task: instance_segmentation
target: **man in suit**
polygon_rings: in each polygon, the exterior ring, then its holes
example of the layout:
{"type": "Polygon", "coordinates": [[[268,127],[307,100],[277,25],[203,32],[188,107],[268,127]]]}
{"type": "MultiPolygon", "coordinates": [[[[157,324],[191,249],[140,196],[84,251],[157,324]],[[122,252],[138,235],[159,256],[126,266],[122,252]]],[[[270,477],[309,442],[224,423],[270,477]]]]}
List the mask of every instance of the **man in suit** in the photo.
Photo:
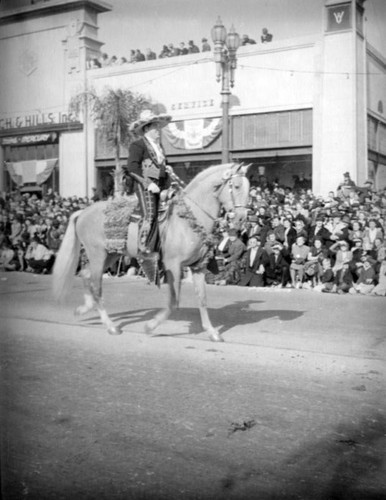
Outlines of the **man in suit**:
{"type": "Polygon", "coordinates": [[[269,256],[269,264],[266,269],[266,282],[268,286],[280,286],[284,288],[290,280],[289,265],[285,257],[282,252],[284,246],[278,242],[272,246],[272,252],[269,256]]]}
{"type": "Polygon", "coordinates": [[[238,286],[263,287],[264,283],[265,270],[269,263],[269,259],[267,253],[261,246],[260,238],[256,236],[252,236],[249,240],[249,248],[246,254],[246,267],[245,272],[242,274],[238,286]]]}
{"type": "Polygon", "coordinates": [[[166,164],[166,159],[164,151],[160,143],[160,130],[171,121],[171,116],[163,114],[156,115],[150,110],[144,110],[138,119],[130,125],[130,130],[138,135],[138,139],[132,142],[129,148],[128,164],[126,170],[128,191],[133,192],[134,187],[138,197],[143,219],[139,237],[139,260],[146,261],[153,261],[158,260],[158,255],[154,250],[158,233],[157,216],[160,191],[168,187],[169,178],[172,168],[166,164]]]}
{"type": "Polygon", "coordinates": [[[241,258],[245,251],[245,246],[243,242],[239,239],[238,234],[236,229],[230,228],[228,232],[230,243],[227,252],[224,256],[223,262],[224,264],[224,268],[222,272],[219,276],[215,283],[215,284],[220,285],[233,284],[238,281],[238,276],[240,269],[240,262],[241,258]]]}

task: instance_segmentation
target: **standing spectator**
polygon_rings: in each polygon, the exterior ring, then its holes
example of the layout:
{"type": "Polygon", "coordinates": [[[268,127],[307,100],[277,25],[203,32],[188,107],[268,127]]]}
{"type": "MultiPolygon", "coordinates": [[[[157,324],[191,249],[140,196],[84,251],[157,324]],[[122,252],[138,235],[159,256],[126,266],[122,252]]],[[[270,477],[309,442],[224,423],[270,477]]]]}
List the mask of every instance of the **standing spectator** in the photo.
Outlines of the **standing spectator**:
{"type": "Polygon", "coordinates": [[[108,54],[104,53],[102,53],[99,59],[100,67],[104,67],[108,66],[109,60],[108,54]]]}
{"type": "Polygon", "coordinates": [[[267,28],[263,28],[262,31],[261,39],[261,43],[267,43],[272,42],[273,36],[273,35],[269,33],[267,28]]]}
{"type": "Polygon", "coordinates": [[[264,277],[266,268],[269,264],[269,260],[268,255],[265,250],[261,246],[260,238],[254,236],[249,239],[249,248],[246,253],[246,263],[245,272],[241,274],[240,280],[238,283],[239,286],[262,287],[264,286],[264,277]]]}
{"type": "Polygon", "coordinates": [[[283,244],[284,240],[285,226],[282,224],[278,215],[274,215],[271,220],[271,224],[272,230],[275,236],[275,240],[283,244]]]}
{"type": "Polygon", "coordinates": [[[203,37],[205,38],[202,38],[202,47],[201,51],[204,52],[211,51],[211,47],[209,43],[208,42],[207,38],[203,37]]]}
{"type": "Polygon", "coordinates": [[[155,60],[156,58],[156,53],[149,48],[147,48],[146,51],[146,60],[155,60]]]}
{"type": "Polygon", "coordinates": [[[23,228],[22,223],[22,219],[21,215],[11,215],[10,219],[11,221],[11,234],[9,235],[10,241],[13,246],[17,245],[21,239],[22,232],[23,228]]]}
{"type": "Polygon", "coordinates": [[[110,66],[116,66],[118,62],[118,60],[116,56],[114,54],[110,59],[107,65],[110,66]]]}
{"type": "Polygon", "coordinates": [[[120,57],[119,61],[119,65],[123,65],[128,63],[128,61],[126,57],[120,57]]]}
{"type": "Polygon", "coordinates": [[[198,47],[194,44],[193,40],[190,40],[188,43],[188,51],[190,54],[194,53],[198,53],[200,52],[198,47]]]}
{"type": "Polygon", "coordinates": [[[131,49],[130,52],[130,57],[129,61],[130,63],[134,63],[137,62],[136,59],[136,51],[133,49],[131,49]]]}

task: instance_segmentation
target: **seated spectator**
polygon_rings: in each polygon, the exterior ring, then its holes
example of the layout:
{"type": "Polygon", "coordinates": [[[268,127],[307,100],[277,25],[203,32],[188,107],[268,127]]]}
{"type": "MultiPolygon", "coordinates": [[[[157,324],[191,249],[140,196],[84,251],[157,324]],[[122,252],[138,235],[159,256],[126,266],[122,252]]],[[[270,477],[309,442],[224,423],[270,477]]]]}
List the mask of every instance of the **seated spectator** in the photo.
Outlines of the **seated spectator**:
{"type": "Polygon", "coordinates": [[[342,214],[338,211],[333,211],[331,215],[330,221],[325,224],[325,226],[330,233],[330,240],[334,242],[344,239],[344,240],[348,240],[348,233],[349,235],[348,227],[346,223],[342,221],[342,214]]]}
{"type": "Polygon", "coordinates": [[[114,54],[110,59],[107,65],[110,66],[116,66],[118,62],[118,60],[116,56],[114,54]]]}
{"type": "Polygon", "coordinates": [[[312,287],[320,283],[323,270],[322,265],[323,259],[327,257],[327,249],[323,244],[323,240],[317,236],[314,240],[307,257],[307,261],[305,262],[304,269],[305,277],[310,279],[312,283],[312,287]]]}
{"type": "Polygon", "coordinates": [[[324,225],[324,216],[316,216],[315,224],[311,225],[308,234],[308,244],[313,245],[315,240],[319,238],[322,242],[322,245],[325,246],[330,239],[331,234],[328,230],[324,225]]]}
{"type": "Polygon", "coordinates": [[[211,47],[209,43],[208,42],[207,38],[202,38],[202,47],[201,51],[204,52],[211,51],[211,47]]]}
{"type": "Polygon", "coordinates": [[[180,55],[187,55],[189,52],[187,47],[186,47],[184,42],[181,42],[180,45],[179,49],[180,51],[180,55]]]}
{"type": "Polygon", "coordinates": [[[131,49],[130,52],[130,57],[129,62],[131,63],[135,63],[137,62],[136,55],[136,51],[133,49],[131,49]]]}
{"type": "Polygon", "coordinates": [[[329,258],[323,258],[322,265],[323,269],[321,279],[321,283],[317,285],[313,288],[313,291],[318,292],[323,292],[328,293],[334,290],[334,277],[333,272],[331,268],[331,262],[329,258]]]}
{"type": "Polygon", "coordinates": [[[291,257],[290,272],[292,287],[297,288],[302,288],[303,284],[304,272],[304,266],[306,262],[310,249],[305,243],[305,237],[302,235],[298,235],[295,242],[292,246],[291,253],[291,257]]]}
{"type": "Polygon", "coordinates": [[[156,53],[149,48],[147,48],[146,51],[146,60],[155,60],[157,58],[156,53]]]}
{"type": "Polygon", "coordinates": [[[264,249],[268,255],[272,254],[273,251],[272,248],[278,241],[276,238],[275,234],[272,230],[268,232],[266,240],[264,245],[264,249]]]}
{"type": "Polygon", "coordinates": [[[128,63],[128,59],[127,61],[126,57],[120,57],[119,61],[119,65],[123,65],[128,63]]]}
{"type": "Polygon", "coordinates": [[[17,257],[15,252],[9,240],[4,239],[1,245],[0,250],[0,271],[15,271],[17,268],[17,257]]]}
{"type": "Polygon", "coordinates": [[[173,43],[170,43],[168,46],[169,52],[169,56],[172,57],[179,56],[180,54],[180,49],[178,47],[174,47],[173,43]]]}
{"type": "Polygon", "coordinates": [[[282,224],[278,215],[273,215],[271,219],[271,227],[273,232],[275,236],[275,240],[283,244],[284,240],[285,226],[282,224]]]}
{"type": "Polygon", "coordinates": [[[55,259],[52,251],[51,251],[41,243],[41,241],[38,237],[34,237],[27,250],[25,254],[25,259],[28,266],[26,271],[45,274],[49,273],[53,265],[55,259]]]}
{"type": "Polygon", "coordinates": [[[386,255],[381,263],[378,275],[378,283],[370,293],[373,295],[382,296],[386,296],[386,255]]]}
{"type": "Polygon", "coordinates": [[[261,43],[268,43],[272,41],[273,37],[273,35],[269,33],[267,28],[263,28],[262,31],[261,39],[261,43]]]}
{"type": "Polygon", "coordinates": [[[146,60],[145,55],[139,50],[141,49],[136,49],[135,58],[136,62],[141,62],[146,60]]]}
{"type": "Polygon", "coordinates": [[[224,268],[219,274],[215,284],[220,285],[232,284],[236,284],[239,279],[240,265],[240,260],[245,251],[245,246],[239,238],[236,229],[229,229],[228,233],[230,241],[228,251],[223,260],[224,264],[224,268]]]}
{"type": "Polygon", "coordinates": [[[379,239],[383,240],[383,230],[378,227],[375,219],[370,219],[367,226],[363,232],[363,245],[366,250],[371,250],[374,248],[375,240],[379,239]]]}
{"type": "Polygon", "coordinates": [[[335,291],[339,294],[343,294],[348,293],[353,286],[354,279],[350,268],[351,262],[350,260],[344,260],[341,268],[337,271],[334,282],[336,286],[335,287],[335,291]]]}
{"type": "Polygon", "coordinates": [[[290,281],[289,265],[282,251],[283,249],[283,245],[277,242],[272,247],[272,253],[268,256],[269,262],[265,269],[265,274],[266,282],[267,286],[274,286],[278,287],[285,288],[290,281]]]}
{"type": "Polygon", "coordinates": [[[299,236],[303,236],[306,244],[307,242],[308,244],[308,233],[305,222],[304,218],[300,216],[298,216],[294,221],[294,227],[296,234],[296,238],[299,236]]]}
{"type": "Polygon", "coordinates": [[[351,229],[349,229],[348,236],[348,241],[352,244],[353,244],[355,240],[361,239],[362,241],[363,237],[363,230],[362,230],[358,220],[352,220],[352,222],[351,229]]]}
{"type": "Polygon", "coordinates": [[[163,47],[158,57],[162,59],[163,58],[170,57],[172,55],[170,50],[168,46],[167,45],[163,45],[163,47]]]}
{"type": "Polygon", "coordinates": [[[337,271],[343,268],[343,262],[347,261],[351,262],[353,258],[353,253],[349,249],[349,245],[346,240],[342,240],[336,242],[330,246],[329,251],[335,254],[335,262],[332,269],[335,276],[337,271]]]}
{"type": "Polygon", "coordinates": [[[188,43],[188,53],[190,54],[194,53],[198,53],[200,52],[198,46],[194,44],[193,40],[190,40],[188,43]]]}
{"type": "Polygon", "coordinates": [[[245,256],[245,270],[241,274],[238,284],[239,286],[262,287],[264,286],[265,271],[267,266],[269,265],[269,260],[268,255],[265,250],[261,246],[260,238],[254,236],[249,239],[248,245],[248,249],[245,256]]]}
{"type": "Polygon", "coordinates": [[[100,67],[104,67],[108,66],[109,60],[108,54],[104,53],[102,53],[99,59],[99,61],[100,67]]]}
{"type": "Polygon", "coordinates": [[[243,46],[251,44],[256,44],[256,41],[248,37],[250,36],[246,35],[247,34],[243,35],[241,41],[241,45],[243,46]]]}
{"type": "Polygon", "coordinates": [[[349,294],[355,294],[359,293],[364,295],[368,295],[372,292],[375,287],[375,271],[370,259],[366,257],[360,267],[359,275],[358,279],[349,290],[349,294]]]}

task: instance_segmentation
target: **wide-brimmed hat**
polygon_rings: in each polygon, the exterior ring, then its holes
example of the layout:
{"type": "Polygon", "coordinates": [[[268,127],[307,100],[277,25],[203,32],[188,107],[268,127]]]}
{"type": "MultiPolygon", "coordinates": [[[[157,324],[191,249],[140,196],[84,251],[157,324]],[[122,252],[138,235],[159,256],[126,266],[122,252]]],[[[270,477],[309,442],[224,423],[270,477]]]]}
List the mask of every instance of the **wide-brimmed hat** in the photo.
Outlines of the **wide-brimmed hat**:
{"type": "Polygon", "coordinates": [[[172,118],[170,115],[164,114],[160,114],[156,115],[150,110],[143,110],[140,114],[139,118],[135,121],[129,126],[129,130],[138,134],[143,132],[143,127],[152,123],[158,123],[162,127],[166,126],[170,122],[172,118]]]}

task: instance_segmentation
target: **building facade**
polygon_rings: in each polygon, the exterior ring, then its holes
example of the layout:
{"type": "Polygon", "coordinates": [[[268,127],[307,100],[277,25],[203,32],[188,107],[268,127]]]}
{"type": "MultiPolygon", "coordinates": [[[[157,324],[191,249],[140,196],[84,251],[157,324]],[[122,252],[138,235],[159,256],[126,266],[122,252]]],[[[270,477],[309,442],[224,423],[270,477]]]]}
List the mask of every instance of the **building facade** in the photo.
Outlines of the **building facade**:
{"type": "MultiPolygon", "coordinates": [[[[169,162],[183,179],[188,180],[206,166],[221,162],[222,140],[222,114],[220,89],[216,81],[212,52],[208,52],[87,70],[87,61],[99,53],[102,44],[97,38],[97,16],[110,8],[105,2],[80,0],[67,1],[54,0],[1,13],[0,57],[7,56],[7,78],[2,78],[0,94],[7,104],[0,112],[0,133],[3,170],[1,180],[5,189],[19,179],[24,190],[32,187],[30,170],[40,173],[39,181],[48,176],[44,183],[56,188],[64,195],[87,195],[93,186],[108,192],[115,155],[99,138],[93,122],[89,117],[68,115],[68,103],[72,95],[86,89],[102,94],[106,87],[127,89],[148,97],[160,111],[170,113],[174,119],[163,131],[162,140],[169,162]],[[39,47],[50,47],[42,53],[33,50],[35,36],[39,47]],[[29,148],[34,148],[36,157],[30,158],[29,148]],[[16,79],[19,83],[16,88],[10,84],[16,79]],[[27,161],[35,161],[35,167],[27,165],[27,161]],[[20,181],[21,166],[25,179],[20,181]],[[48,164],[40,163],[43,155],[48,164]]],[[[232,92],[229,122],[231,160],[251,164],[250,173],[252,182],[264,174],[270,182],[276,180],[291,187],[295,177],[303,174],[311,181],[313,192],[323,194],[336,189],[346,171],[360,185],[370,176],[378,189],[386,186],[386,59],[366,42],[363,24],[364,6],[362,0],[325,0],[321,16],[323,20],[321,32],[313,36],[240,47],[237,53],[238,63],[235,86],[232,92]]],[[[127,150],[123,150],[121,161],[126,162],[127,150]]]]}

